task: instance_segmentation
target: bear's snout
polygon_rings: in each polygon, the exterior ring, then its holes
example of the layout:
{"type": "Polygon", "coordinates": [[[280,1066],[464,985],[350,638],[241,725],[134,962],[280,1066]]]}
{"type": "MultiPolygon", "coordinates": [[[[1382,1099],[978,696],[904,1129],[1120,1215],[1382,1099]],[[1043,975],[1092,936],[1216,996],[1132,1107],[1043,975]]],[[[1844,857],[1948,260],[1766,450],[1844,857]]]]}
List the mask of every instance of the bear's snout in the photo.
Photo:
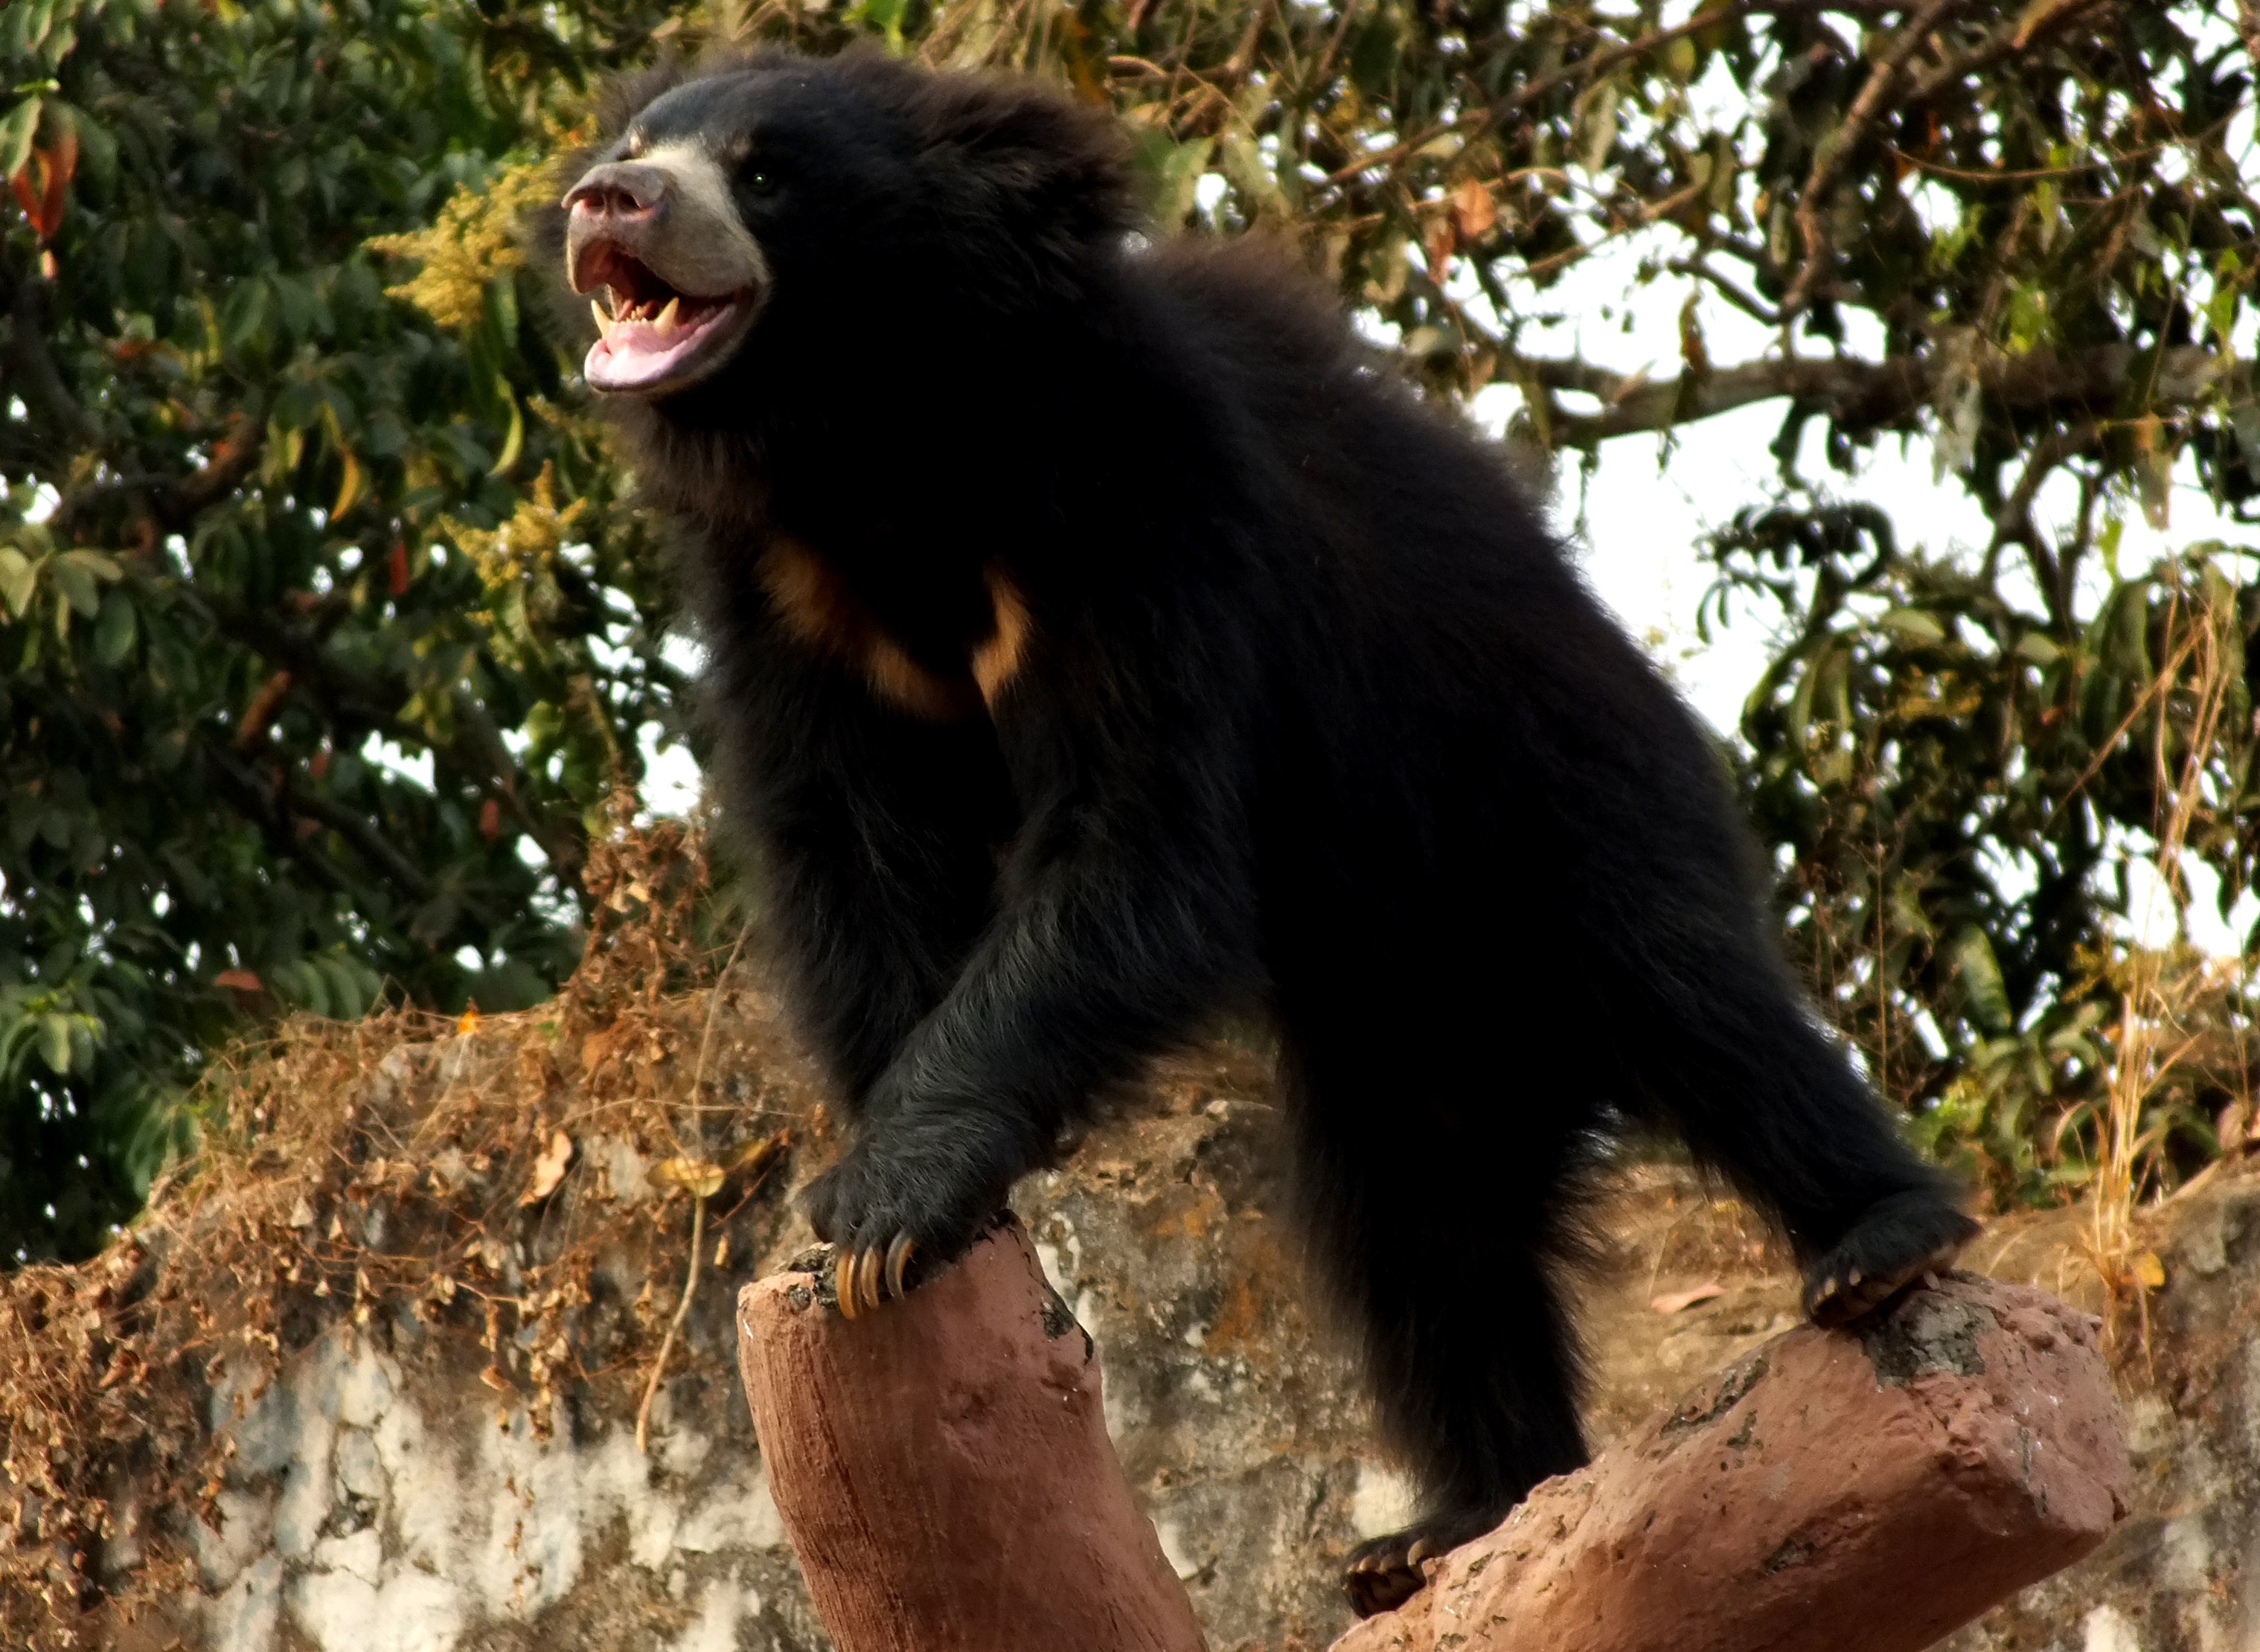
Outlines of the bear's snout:
{"type": "Polygon", "coordinates": [[[650,215],[662,208],[672,190],[669,175],[658,167],[632,161],[603,163],[591,168],[565,196],[563,204],[575,218],[615,220],[650,215]]]}

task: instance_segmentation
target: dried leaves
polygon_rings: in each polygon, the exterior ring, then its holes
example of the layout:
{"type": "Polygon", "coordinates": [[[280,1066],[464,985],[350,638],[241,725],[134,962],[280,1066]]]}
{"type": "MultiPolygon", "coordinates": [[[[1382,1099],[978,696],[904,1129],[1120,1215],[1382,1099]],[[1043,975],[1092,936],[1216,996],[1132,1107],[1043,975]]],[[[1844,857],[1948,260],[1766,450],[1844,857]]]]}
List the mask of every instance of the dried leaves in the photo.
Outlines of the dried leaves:
{"type": "Polygon", "coordinates": [[[528,1187],[519,1201],[520,1207],[530,1206],[548,1198],[557,1188],[574,1154],[574,1144],[570,1136],[561,1128],[554,1133],[548,1143],[536,1159],[528,1187]]]}
{"type": "Polygon", "coordinates": [[[684,1263],[678,1202],[652,1197],[656,1187],[698,1198],[704,1253],[757,1254],[779,1207],[758,1198],[790,1148],[776,1117],[804,1101],[761,1005],[736,979],[717,984],[692,920],[705,873],[698,841],[677,825],[598,843],[590,877],[607,905],[583,968],[554,1005],[466,1022],[398,1012],[355,1025],[292,1020],[263,1045],[225,1055],[207,1083],[207,1150],[187,1178],[159,1192],[138,1235],[79,1269],[32,1268],[0,1278],[0,1641],[32,1648],[67,1646],[112,1516],[107,1491],[128,1463],[148,1519],[134,1538],[148,1558],[106,1589],[125,1601],[156,1599],[187,1580],[183,1520],[209,1509],[225,1481],[225,1458],[203,1427],[207,1385],[268,1371],[310,1337],[342,1320],[383,1341],[408,1335],[462,1349],[467,1370],[542,1430],[569,1390],[625,1417],[662,1340],[684,1263]],[[707,1094],[743,1094],[747,1112],[686,1111],[687,1060],[712,1022],[707,1094]],[[595,1048],[601,1060],[560,1062],[559,1054],[595,1048]],[[655,994],[653,978],[699,990],[655,994]]]}

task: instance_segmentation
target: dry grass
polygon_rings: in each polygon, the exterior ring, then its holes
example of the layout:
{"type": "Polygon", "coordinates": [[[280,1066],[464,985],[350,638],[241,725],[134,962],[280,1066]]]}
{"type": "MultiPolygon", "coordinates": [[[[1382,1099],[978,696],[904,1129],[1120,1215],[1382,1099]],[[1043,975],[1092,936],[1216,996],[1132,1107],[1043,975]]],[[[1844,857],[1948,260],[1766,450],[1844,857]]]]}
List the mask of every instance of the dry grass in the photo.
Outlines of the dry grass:
{"type": "Polygon", "coordinates": [[[404,1316],[459,1345],[498,1397],[544,1427],[566,1393],[624,1418],[634,1413],[669,1353],[697,1274],[683,1243],[746,1242],[740,1213],[773,1211],[790,1129],[810,1116],[809,1096],[751,986],[699,940],[693,923],[707,871],[695,835],[666,823],[596,845],[588,870],[594,921],[583,966],[555,1001],[518,1015],[449,1020],[404,1010],[349,1025],[296,1019],[215,1063],[199,1101],[207,1124],[197,1162],[159,1187],[133,1233],[81,1267],[34,1267],[0,1279],[0,1645],[43,1649],[105,1643],[118,1620],[190,1586],[190,1520],[210,1518],[225,1461],[204,1420],[224,1377],[244,1403],[243,1374],[272,1373],[282,1358],[342,1320],[383,1341],[404,1316]],[[152,1518],[132,1534],[116,1530],[120,1492],[128,1482],[152,1518]],[[621,1166],[637,1167],[665,1196],[636,1198],[611,1183],[621,1166]],[[105,1543],[125,1535],[140,1557],[129,1570],[104,1572],[105,1543]]]}
{"type": "MultiPolygon", "coordinates": [[[[2066,1124],[2091,1134],[2095,1173],[2089,1190],[2084,1250],[2114,1306],[2131,1311],[2140,1344],[2148,1347],[2148,1295],[2164,1282],[2162,1265],[2145,1239],[2140,1208],[2168,1193],[2168,1138],[2188,1107],[2191,1071],[2234,1069],[2240,1098],[2250,1096],[2242,1008],[2248,976],[2242,959],[2214,959],[2177,945],[2133,948],[2103,973],[2121,998],[2105,1105],[2098,1115],[2073,1115],[2066,1124]]],[[[2179,911],[2189,899],[2183,875],[2185,850],[2209,808],[2206,783],[2233,686],[2242,669],[2242,637],[2234,598],[2202,587],[2176,594],[2167,617],[2163,662],[2147,697],[2156,701],[2151,762],[2156,799],[2152,870],[2179,911]],[[2178,760],[2169,743],[2170,732],[2181,742],[2178,760]]],[[[2112,1315],[2114,1336],[2122,1316],[2112,1315]]]]}

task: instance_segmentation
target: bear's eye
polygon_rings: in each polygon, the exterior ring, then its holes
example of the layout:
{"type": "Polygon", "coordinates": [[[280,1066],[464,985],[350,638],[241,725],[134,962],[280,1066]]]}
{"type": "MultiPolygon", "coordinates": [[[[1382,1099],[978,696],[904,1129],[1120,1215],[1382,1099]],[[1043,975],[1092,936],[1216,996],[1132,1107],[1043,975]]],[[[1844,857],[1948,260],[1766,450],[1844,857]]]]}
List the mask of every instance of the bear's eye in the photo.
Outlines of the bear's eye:
{"type": "Polygon", "coordinates": [[[772,192],[776,187],[775,176],[769,170],[756,166],[742,174],[745,187],[755,193],[762,194],[772,192]]]}

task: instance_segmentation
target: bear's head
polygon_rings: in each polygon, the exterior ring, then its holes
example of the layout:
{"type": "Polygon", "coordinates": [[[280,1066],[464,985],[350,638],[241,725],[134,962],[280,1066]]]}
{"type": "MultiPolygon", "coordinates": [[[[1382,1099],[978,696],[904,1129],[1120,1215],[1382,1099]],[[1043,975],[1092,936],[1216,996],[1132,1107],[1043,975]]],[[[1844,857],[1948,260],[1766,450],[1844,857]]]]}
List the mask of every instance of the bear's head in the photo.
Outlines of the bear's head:
{"type": "Polygon", "coordinates": [[[776,386],[772,368],[839,357],[842,336],[858,327],[883,333],[895,315],[961,330],[1067,302],[1134,225],[1119,138],[1106,117],[1022,81],[923,72],[864,51],[822,61],[764,51],[658,74],[616,89],[604,139],[569,163],[561,210],[564,272],[574,292],[590,296],[597,333],[585,357],[586,381],[602,395],[660,405],[699,385],[705,403],[734,390],[733,362],[753,367],[749,380],[776,386]]]}

